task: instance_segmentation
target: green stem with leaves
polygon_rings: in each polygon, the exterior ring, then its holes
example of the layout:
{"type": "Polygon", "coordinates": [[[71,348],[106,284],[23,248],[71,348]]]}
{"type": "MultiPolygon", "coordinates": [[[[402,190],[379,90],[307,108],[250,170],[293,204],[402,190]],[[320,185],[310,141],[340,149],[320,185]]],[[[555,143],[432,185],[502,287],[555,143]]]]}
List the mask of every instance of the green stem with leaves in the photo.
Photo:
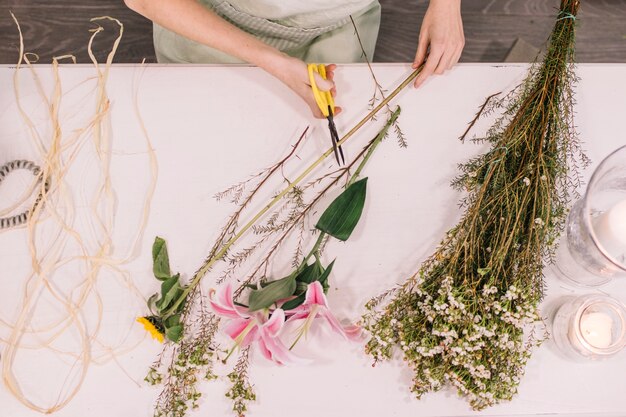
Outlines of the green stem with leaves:
{"type": "MultiPolygon", "coordinates": [[[[401,112],[401,108],[398,106],[395,111],[392,112],[384,127],[373,139],[368,146],[368,149],[362,160],[357,167],[355,171],[348,181],[344,188],[347,188],[355,182],[359,178],[361,173],[369,161],[374,152],[378,146],[387,135],[389,128],[395,123],[401,112]]],[[[319,259],[319,250],[324,239],[328,234],[320,230],[320,233],[312,249],[304,258],[298,269],[295,270],[293,274],[294,278],[305,267],[312,256],[319,259]]]]}
{"type": "MultiPolygon", "coordinates": [[[[219,251],[212,257],[206,260],[202,266],[197,270],[189,284],[185,288],[180,298],[166,311],[162,313],[166,317],[177,310],[179,306],[183,303],[189,293],[194,290],[204,276],[211,268],[215,263],[222,259],[231,247],[254,225],[289,192],[301,182],[305,178],[329,156],[334,152],[332,146],[307,168],[294,180],[265,206],[231,238],[227,241],[219,251]]],[[[366,122],[370,120],[395,97],[401,91],[415,79],[422,69],[424,65],[421,65],[408,76],[393,92],[371,111],[338,141],[337,146],[341,146],[361,128],[366,122]]],[[[385,131],[387,132],[389,125],[387,125],[385,131]]],[[[360,174],[360,169],[356,169],[360,174]]]]}

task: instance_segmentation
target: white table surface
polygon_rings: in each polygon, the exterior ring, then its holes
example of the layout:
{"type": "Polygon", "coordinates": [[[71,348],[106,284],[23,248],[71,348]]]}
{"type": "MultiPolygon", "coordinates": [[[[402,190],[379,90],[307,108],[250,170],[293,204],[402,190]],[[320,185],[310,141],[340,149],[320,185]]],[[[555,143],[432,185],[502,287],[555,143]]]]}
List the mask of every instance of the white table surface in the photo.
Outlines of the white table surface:
{"type": "MultiPolygon", "coordinates": [[[[301,153],[302,166],[330,144],[324,121],[314,121],[302,103],[277,81],[254,67],[114,66],[108,82],[113,148],[111,174],[119,201],[114,240],[120,254],[128,250],[148,179],[148,161],[140,127],[133,105],[133,91],[137,91],[141,113],[158,158],[159,176],[145,235],[136,258],[124,266],[143,295],[147,297],[157,290],[158,284],[151,275],[150,245],[155,234],[167,238],[173,269],[188,277],[199,265],[232,206],[216,202],[211,195],[279,159],[308,124],[314,129],[301,153]]],[[[456,203],[460,196],[448,186],[458,164],[486,148],[456,140],[487,95],[517,85],[526,72],[526,65],[464,64],[442,76],[432,78],[421,90],[406,89],[394,103],[402,105],[401,125],[409,141],[409,148],[400,150],[393,139],[382,144],[365,170],[370,179],[365,215],[348,244],[332,244],[327,252],[337,258],[329,300],[339,317],[356,320],[363,311],[363,304],[371,297],[411,274],[434,249],[441,236],[460,216],[456,203]]],[[[297,348],[297,353],[316,359],[307,367],[274,367],[255,354],[251,374],[259,400],[250,406],[250,416],[422,416],[509,415],[626,416],[625,378],[626,353],[604,362],[575,363],[563,358],[549,341],[535,351],[515,399],[476,414],[450,390],[428,395],[418,402],[408,391],[412,373],[399,362],[381,363],[374,368],[362,349],[321,331],[321,337],[297,348]]],[[[101,365],[91,365],[79,395],[57,416],[151,416],[153,403],[159,391],[141,381],[160,348],[133,320],[145,311],[142,299],[105,280],[103,284],[103,338],[122,347],[139,346],[101,365]]],[[[612,150],[625,143],[626,65],[578,65],[576,124],[593,165],[583,173],[588,177],[593,167],[612,150]]],[[[9,322],[14,320],[30,265],[24,228],[0,233],[0,317],[9,322]]],[[[35,156],[26,125],[20,117],[12,91],[14,67],[0,67],[0,163],[35,156]]],[[[68,369],[48,351],[26,352],[17,357],[15,370],[24,391],[42,404],[52,403],[68,369]]],[[[336,80],[344,112],[336,121],[341,134],[364,115],[374,88],[366,66],[351,65],[338,68],[336,80]]],[[[90,66],[61,67],[64,94],[62,118],[66,134],[93,110],[94,69],[90,66]]],[[[44,139],[51,133],[44,106],[27,70],[22,70],[20,86],[23,104],[44,139]]],[[[224,416],[230,414],[225,381],[202,384],[204,395],[198,415],[224,416]]],[[[390,91],[409,71],[408,66],[380,64],[374,67],[381,84],[390,91]]],[[[548,290],[545,305],[549,307],[564,295],[592,292],[566,286],[546,268],[548,290]]],[[[17,402],[4,387],[0,386],[0,417],[37,415],[17,402]]],[[[380,127],[382,116],[343,146],[350,159],[380,127]]],[[[80,153],[67,179],[80,191],[82,170],[88,169],[90,159],[80,153]]],[[[613,282],[600,289],[626,302],[626,282],[613,282]]],[[[6,205],[21,182],[0,186],[0,209],[6,205]]],[[[51,67],[37,66],[46,93],[52,88],[51,67]]],[[[5,340],[10,330],[0,322],[0,337],[5,340]]],[[[75,195],[77,207],[87,205],[80,192],[75,195]]],[[[320,173],[335,166],[330,157],[320,173]]],[[[488,126],[489,120],[480,122],[476,131],[488,126]]],[[[103,351],[94,345],[96,356],[103,351]]],[[[91,315],[92,305],[83,314],[91,315]]],[[[287,263],[276,270],[287,270],[287,263]]]]}

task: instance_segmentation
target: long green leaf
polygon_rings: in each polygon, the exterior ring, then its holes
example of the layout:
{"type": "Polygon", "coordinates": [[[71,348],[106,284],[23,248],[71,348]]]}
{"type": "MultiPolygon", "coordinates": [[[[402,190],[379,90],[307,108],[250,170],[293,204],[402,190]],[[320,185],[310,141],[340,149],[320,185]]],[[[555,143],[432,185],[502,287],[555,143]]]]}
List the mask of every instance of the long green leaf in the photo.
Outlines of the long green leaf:
{"type": "Polygon", "coordinates": [[[296,287],[296,282],[295,277],[291,276],[272,282],[260,290],[252,290],[249,299],[249,310],[254,311],[269,307],[278,300],[289,297],[294,294],[296,287]]]}
{"type": "Polygon", "coordinates": [[[342,241],[346,241],[350,236],[358,223],[362,213],[365,201],[367,177],[352,184],[332,202],[322,215],[316,225],[316,228],[342,241]]]}
{"type": "Polygon", "coordinates": [[[297,297],[289,301],[288,301],[281,306],[282,309],[286,311],[293,309],[299,306],[304,302],[305,298],[305,292],[297,297]]]}
{"type": "Polygon", "coordinates": [[[322,275],[321,275],[318,280],[322,285],[325,293],[328,290],[329,286],[328,282],[328,278],[333,268],[335,261],[336,260],[333,260],[324,271],[322,275]]]}
{"type": "Polygon", "coordinates": [[[158,279],[163,281],[171,277],[167,247],[165,240],[157,236],[153,244],[152,248],[153,266],[153,270],[154,276],[158,279]]]}
{"type": "Polygon", "coordinates": [[[161,299],[156,302],[156,307],[161,311],[166,310],[173,301],[179,298],[183,291],[180,285],[179,280],[179,274],[166,280],[162,283],[161,288],[161,299]]]}
{"type": "Polygon", "coordinates": [[[296,278],[297,282],[308,284],[317,280],[322,275],[323,271],[321,266],[317,261],[315,263],[308,265],[300,272],[296,278]]]}

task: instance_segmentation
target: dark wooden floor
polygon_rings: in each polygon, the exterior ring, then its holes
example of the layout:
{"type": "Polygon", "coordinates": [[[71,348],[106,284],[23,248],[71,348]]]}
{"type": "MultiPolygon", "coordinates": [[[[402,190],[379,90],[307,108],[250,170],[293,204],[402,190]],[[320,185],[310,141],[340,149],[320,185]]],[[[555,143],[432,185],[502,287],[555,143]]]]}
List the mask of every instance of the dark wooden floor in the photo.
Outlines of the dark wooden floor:
{"type": "MultiPolygon", "coordinates": [[[[124,24],[124,37],[114,61],[136,63],[145,58],[149,62],[155,62],[150,22],[126,8],[122,0],[0,0],[0,63],[15,63],[18,56],[18,33],[8,11],[13,11],[20,23],[24,34],[26,50],[38,54],[41,62],[50,62],[53,55],[74,54],[80,63],[89,61],[86,49],[92,17],[107,15],[120,19],[124,24]]],[[[462,4],[466,41],[466,46],[461,61],[466,62],[499,62],[503,60],[516,38],[520,37],[537,47],[542,47],[553,24],[558,0],[464,0],[462,4]]],[[[578,62],[626,62],[626,0],[582,0],[577,39],[578,62]]],[[[413,60],[420,23],[429,0],[380,0],[383,6],[383,16],[375,60],[381,62],[413,60]]],[[[103,58],[116,34],[115,25],[108,23],[103,25],[106,31],[93,46],[99,60],[103,58]]]]}

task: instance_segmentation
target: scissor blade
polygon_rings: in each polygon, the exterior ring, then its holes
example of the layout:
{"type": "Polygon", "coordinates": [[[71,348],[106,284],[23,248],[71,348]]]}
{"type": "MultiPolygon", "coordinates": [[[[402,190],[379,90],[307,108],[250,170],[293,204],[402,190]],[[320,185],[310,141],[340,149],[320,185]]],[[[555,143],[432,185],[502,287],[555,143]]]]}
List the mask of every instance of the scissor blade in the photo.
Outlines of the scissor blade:
{"type": "Polygon", "coordinates": [[[329,128],[331,135],[331,139],[333,143],[333,147],[336,159],[339,165],[345,165],[345,158],[343,152],[342,147],[337,145],[340,139],[339,138],[333,116],[334,111],[330,104],[328,107],[328,111],[329,117],[328,115],[329,128]],[[341,157],[341,163],[339,158],[339,154],[341,157]]]}
{"type": "MultiPolygon", "coordinates": [[[[333,149],[336,160],[339,165],[342,165],[342,163],[339,156],[340,154],[340,147],[339,149],[337,145],[336,134],[336,129],[334,123],[332,119],[332,115],[327,118],[328,119],[328,123],[333,149]]],[[[343,160],[343,154],[341,150],[341,156],[343,160]]]]}
{"type": "MultiPolygon", "coordinates": [[[[340,157],[341,155],[342,164],[346,165],[345,164],[345,159],[341,144],[337,147],[339,151],[340,157]]],[[[340,140],[337,133],[336,128],[333,130],[334,134],[334,142],[336,145],[339,141],[340,140]]]]}

